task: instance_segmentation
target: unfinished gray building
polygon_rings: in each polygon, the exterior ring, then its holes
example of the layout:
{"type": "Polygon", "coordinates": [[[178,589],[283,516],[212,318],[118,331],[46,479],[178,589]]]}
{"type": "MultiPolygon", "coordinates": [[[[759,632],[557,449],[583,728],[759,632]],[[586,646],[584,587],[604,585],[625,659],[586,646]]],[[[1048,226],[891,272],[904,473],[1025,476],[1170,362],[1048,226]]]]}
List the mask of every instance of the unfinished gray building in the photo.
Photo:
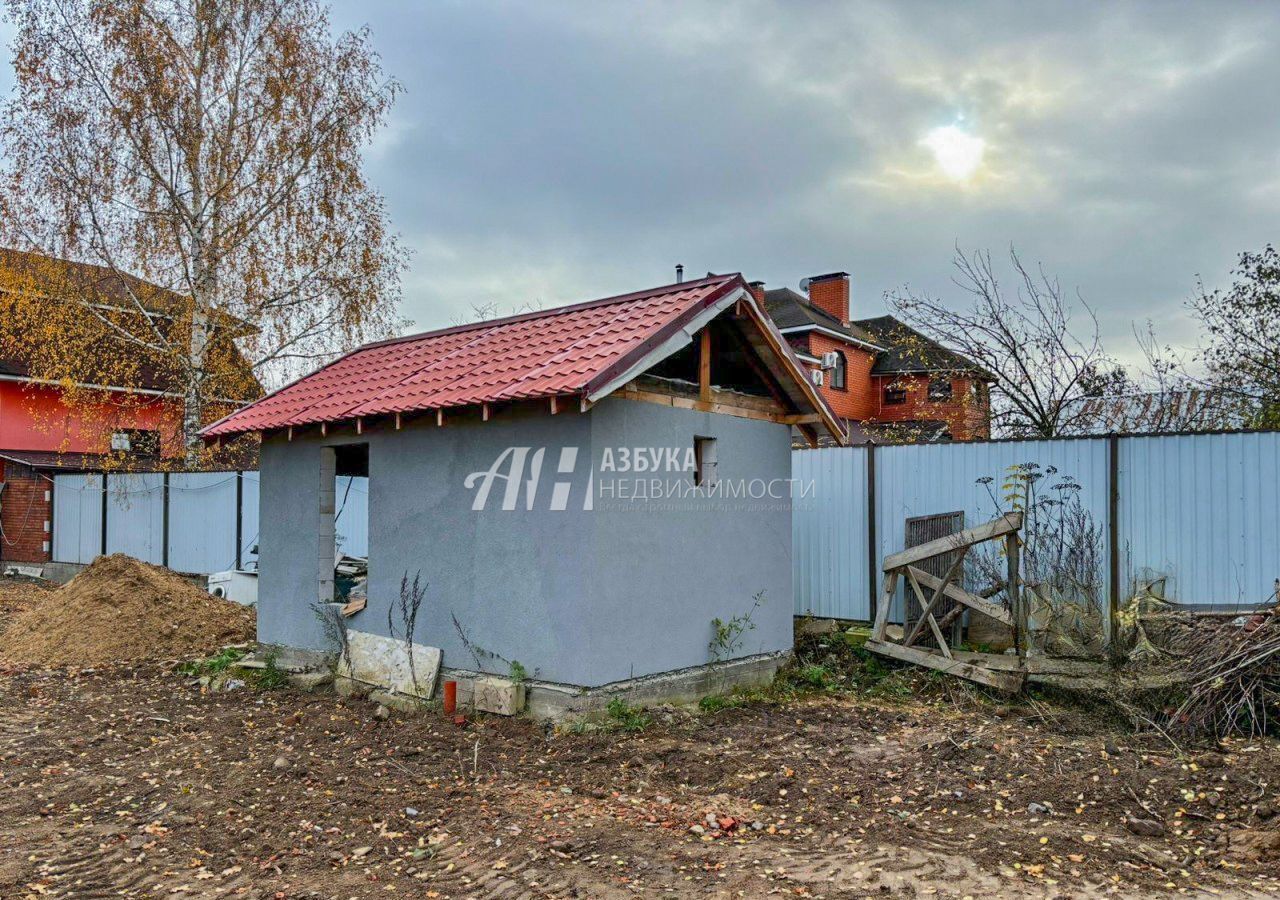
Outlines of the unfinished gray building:
{"type": "Polygon", "coordinates": [[[424,591],[412,625],[412,644],[440,649],[446,679],[525,672],[534,709],[587,708],[624,689],[639,698],[685,699],[733,684],[768,679],[792,644],[790,429],[844,439],[839,425],[740,275],[701,280],[368,345],[205,429],[211,442],[256,431],[262,438],[258,630],[262,643],[332,652],[333,635],[317,612],[334,601],[336,475],[368,475],[368,606],[344,622],[363,648],[393,650],[408,629],[401,587],[417,578],[424,591]]]}

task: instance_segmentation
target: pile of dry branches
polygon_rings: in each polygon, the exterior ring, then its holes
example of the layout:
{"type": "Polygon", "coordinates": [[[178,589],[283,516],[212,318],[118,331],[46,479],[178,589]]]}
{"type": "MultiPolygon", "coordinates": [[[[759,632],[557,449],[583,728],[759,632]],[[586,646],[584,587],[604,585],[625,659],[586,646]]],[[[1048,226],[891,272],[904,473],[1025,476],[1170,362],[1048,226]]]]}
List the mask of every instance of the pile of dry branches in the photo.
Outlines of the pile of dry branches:
{"type": "Polygon", "coordinates": [[[1178,704],[1165,714],[1165,729],[1173,734],[1222,736],[1233,734],[1260,735],[1266,733],[1280,714],[1280,620],[1274,608],[1261,613],[1233,619],[1194,616],[1194,623],[1183,623],[1172,642],[1180,666],[1187,674],[1186,687],[1178,704]]]}

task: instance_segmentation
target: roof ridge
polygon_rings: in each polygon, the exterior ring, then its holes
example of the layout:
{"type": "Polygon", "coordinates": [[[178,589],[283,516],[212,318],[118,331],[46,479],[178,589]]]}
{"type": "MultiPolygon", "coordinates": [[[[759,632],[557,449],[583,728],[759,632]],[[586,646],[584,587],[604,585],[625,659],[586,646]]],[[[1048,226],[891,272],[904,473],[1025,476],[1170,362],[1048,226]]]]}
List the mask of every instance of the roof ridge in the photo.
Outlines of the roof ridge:
{"type": "Polygon", "coordinates": [[[201,430],[205,438],[344,420],[408,411],[441,409],[530,398],[581,394],[598,398],[613,392],[622,381],[688,342],[693,321],[701,326],[742,297],[742,313],[762,334],[758,352],[775,354],[800,393],[788,391],[802,410],[811,402],[823,417],[823,422],[840,441],[841,429],[795,359],[795,354],[767,314],[748,296],[742,276],[735,273],[676,283],[545,311],[498,319],[365,346],[201,430]]]}
{"type": "Polygon", "coordinates": [[[710,275],[703,278],[673,283],[643,290],[539,310],[533,310],[523,313],[390,338],[362,345],[346,355],[353,355],[363,350],[426,338],[433,338],[478,328],[512,324],[533,319],[553,316],[616,303],[635,301],[649,295],[669,293],[676,289],[684,289],[718,281],[727,281],[740,276],[740,272],[718,275],[710,275]]]}
{"type": "Polygon", "coordinates": [[[604,321],[590,331],[550,358],[538,364],[536,368],[527,372],[506,388],[505,393],[510,393],[520,384],[530,380],[537,374],[544,372],[556,362],[580,347],[590,339],[595,337],[606,327],[616,324],[616,321],[604,321]]]}

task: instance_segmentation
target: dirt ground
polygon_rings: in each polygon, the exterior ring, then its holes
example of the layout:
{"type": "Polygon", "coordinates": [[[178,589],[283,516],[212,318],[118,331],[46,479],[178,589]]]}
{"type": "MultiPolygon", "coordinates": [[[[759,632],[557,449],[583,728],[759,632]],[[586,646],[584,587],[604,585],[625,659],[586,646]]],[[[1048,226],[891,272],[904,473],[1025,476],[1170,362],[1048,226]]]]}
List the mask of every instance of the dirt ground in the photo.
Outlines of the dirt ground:
{"type": "Polygon", "coordinates": [[[1233,742],[1220,752],[1180,757],[1166,742],[1101,731],[1095,722],[1039,705],[1017,707],[825,694],[704,713],[660,712],[643,732],[554,733],[527,721],[482,719],[460,726],[436,714],[378,719],[371,702],[282,690],[207,693],[192,678],[156,666],[96,672],[10,672],[0,676],[0,896],[411,897],[1039,897],[1159,895],[1275,896],[1279,890],[1280,750],[1273,742],[1233,742]],[[1165,823],[1140,837],[1121,824],[1127,815],[1165,823]]]}

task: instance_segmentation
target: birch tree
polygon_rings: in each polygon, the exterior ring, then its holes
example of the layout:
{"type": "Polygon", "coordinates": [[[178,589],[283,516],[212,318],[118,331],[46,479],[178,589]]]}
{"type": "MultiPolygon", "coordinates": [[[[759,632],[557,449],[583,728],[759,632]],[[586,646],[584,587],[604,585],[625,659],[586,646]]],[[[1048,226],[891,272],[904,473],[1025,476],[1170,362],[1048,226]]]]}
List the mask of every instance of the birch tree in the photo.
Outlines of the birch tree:
{"type": "MultiPolygon", "coordinates": [[[[390,229],[383,199],[367,181],[363,157],[387,117],[400,87],[385,75],[366,29],[334,35],[326,6],[313,0],[8,0],[8,15],[17,28],[12,54],[17,84],[0,121],[5,166],[0,181],[0,225],[6,243],[15,248],[101,267],[102,279],[69,278],[62,287],[14,291],[33,322],[72,317],[110,338],[113,355],[133,353],[173,379],[173,390],[183,397],[182,439],[194,459],[219,365],[234,344],[268,388],[342,350],[394,331],[404,251],[390,229]]],[[[74,381],[85,360],[73,352],[43,354],[44,378],[74,381]]]]}

